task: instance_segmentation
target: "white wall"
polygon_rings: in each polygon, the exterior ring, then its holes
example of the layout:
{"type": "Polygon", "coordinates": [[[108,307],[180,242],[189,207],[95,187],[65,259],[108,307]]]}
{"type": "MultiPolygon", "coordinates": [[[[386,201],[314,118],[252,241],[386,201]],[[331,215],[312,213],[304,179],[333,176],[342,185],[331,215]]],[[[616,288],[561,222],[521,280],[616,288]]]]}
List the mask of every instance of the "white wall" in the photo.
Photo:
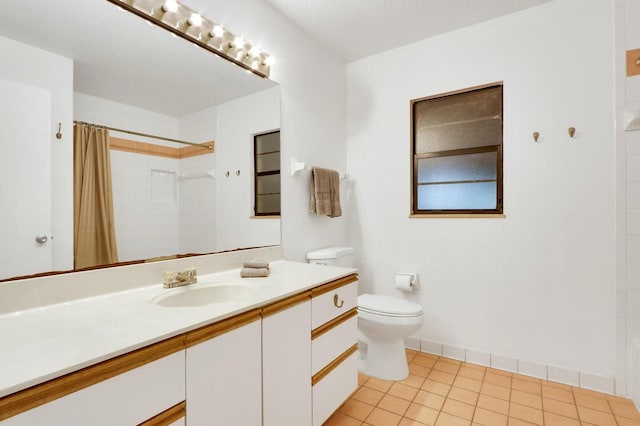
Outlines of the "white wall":
{"type": "Polygon", "coordinates": [[[253,219],[253,135],[280,129],[280,87],[275,87],[222,104],[217,106],[218,136],[217,153],[218,157],[217,200],[217,250],[227,250],[244,247],[275,245],[280,244],[280,219],[253,219]]]}
{"type": "Polygon", "coordinates": [[[260,46],[275,57],[277,62],[272,68],[271,78],[281,84],[281,143],[283,164],[282,173],[282,242],[286,259],[304,261],[307,251],[330,245],[347,243],[347,218],[354,213],[343,208],[343,217],[333,219],[323,216],[312,215],[307,211],[309,195],[308,184],[308,170],[295,177],[290,177],[288,164],[291,157],[295,157],[311,165],[346,170],[345,142],[346,138],[346,76],[344,62],[328,52],[262,0],[227,1],[223,0],[192,0],[189,5],[203,14],[227,27],[236,34],[242,35],[249,41],[260,46]]]}
{"type": "Polygon", "coordinates": [[[217,230],[216,209],[218,201],[216,180],[222,178],[216,168],[216,154],[185,158],[179,161],[179,169],[185,173],[200,173],[212,171],[216,173],[215,179],[208,177],[201,177],[190,179],[178,180],[180,210],[179,215],[179,253],[208,253],[218,251],[217,240],[217,230]]]}
{"type": "MultiPolygon", "coordinates": [[[[156,112],[133,106],[81,93],[74,92],[74,120],[82,121],[117,128],[158,135],[170,138],[178,138],[179,122],[177,118],[156,112]]],[[[111,132],[111,136],[158,144],[163,143],[155,139],[115,132],[111,132]]],[[[178,144],[164,143],[168,146],[183,147],[178,144]]]]}
{"type": "Polygon", "coordinates": [[[353,176],[353,195],[347,207],[350,212],[349,241],[357,250],[362,290],[394,294],[393,277],[398,270],[419,272],[423,289],[410,297],[425,306],[425,324],[417,336],[432,341],[613,378],[615,367],[615,190],[613,107],[613,9],[609,1],[558,0],[539,7],[432,38],[348,64],[348,167],[353,176]],[[426,96],[504,80],[504,219],[409,219],[410,207],[410,99],[426,96]],[[566,131],[571,126],[577,127],[576,139],[570,139],[566,131]],[[531,132],[540,131],[542,140],[535,144],[531,132]]]}
{"type": "MultiPolygon", "coordinates": [[[[640,131],[625,132],[625,111],[636,114],[640,109],[640,76],[626,77],[626,50],[640,49],[640,3],[634,0],[616,0],[616,119],[616,137],[617,153],[616,157],[617,177],[617,249],[617,363],[616,380],[622,389],[626,387],[626,394],[631,396],[633,389],[632,372],[631,341],[640,338],[640,168],[640,131]]],[[[639,371],[634,375],[638,377],[639,371]]]]}
{"type": "Polygon", "coordinates": [[[111,150],[111,161],[115,230],[118,253],[118,262],[145,259],[179,253],[180,237],[180,208],[177,177],[179,159],[137,154],[111,150]],[[167,177],[154,181],[152,175],[157,172],[168,173],[167,177]],[[169,190],[174,193],[172,201],[168,201],[166,194],[169,190]]]}
{"type": "MultiPolygon", "coordinates": [[[[210,178],[197,178],[179,181],[180,210],[179,247],[179,253],[203,253],[217,251],[217,237],[216,212],[217,198],[216,181],[210,178]]],[[[217,144],[217,107],[211,107],[179,118],[179,138],[200,143],[214,140],[217,144]]],[[[216,144],[213,154],[180,159],[180,171],[188,173],[217,172],[217,150],[220,146],[216,144]]],[[[219,173],[216,179],[220,178],[219,173]]]]}
{"type": "Polygon", "coordinates": [[[2,37],[0,37],[0,55],[3,59],[0,63],[0,78],[46,89],[51,93],[51,128],[50,132],[51,144],[51,192],[56,196],[52,197],[51,215],[52,229],[48,232],[55,238],[49,241],[53,251],[52,264],[54,270],[64,270],[73,268],[73,196],[72,192],[73,172],[72,156],[73,152],[72,110],[73,82],[73,63],[70,59],[2,37]],[[59,140],[55,138],[58,123],[62,124],[63,137],[59,140]]]}

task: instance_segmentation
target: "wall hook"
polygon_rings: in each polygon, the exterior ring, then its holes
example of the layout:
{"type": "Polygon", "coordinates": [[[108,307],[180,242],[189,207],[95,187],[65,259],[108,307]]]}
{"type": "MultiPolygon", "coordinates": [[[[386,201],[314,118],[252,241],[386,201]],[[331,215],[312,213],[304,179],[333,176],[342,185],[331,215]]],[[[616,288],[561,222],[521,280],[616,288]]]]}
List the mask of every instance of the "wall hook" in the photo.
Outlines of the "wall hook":
{"type": "Polygon", "coordinates": [[[539,132],[535,131],[534,133],[533,131],[533,136],[534,142],[538,142],[540,134],[539,132]]]}
{"type": "Polygon", "coordinates": [[[230,173],[229,171],[226,171],[225,174],[226,177],[229,177],[230,173]]]}
{"type": "Polygon", "coordinates": [[[575,127],[569,127],[568,130],[569,135],[572,139],[575,135],[576,130],[575,127]]]}
{"type": "Polygon", "coordinates": [[[236,172],[236,176],[240,176],[241,173],[240,170],[237,170],[236,172]]]}
{"type": "Polygon", "coordinates": [[[58,126],[58,130],[56,134],[55,135],[57,139],[61,139],[62,137],[61,128],[61,124],[59,121],[58,126]]]}

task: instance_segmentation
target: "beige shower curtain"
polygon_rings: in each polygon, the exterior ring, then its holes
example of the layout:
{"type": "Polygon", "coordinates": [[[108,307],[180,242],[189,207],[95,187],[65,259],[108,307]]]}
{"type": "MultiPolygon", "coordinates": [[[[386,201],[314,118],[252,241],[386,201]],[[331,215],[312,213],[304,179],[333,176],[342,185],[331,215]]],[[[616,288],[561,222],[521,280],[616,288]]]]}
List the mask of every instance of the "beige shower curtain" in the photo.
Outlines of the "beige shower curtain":
{"type": "Polygon", "coordinates": [[[74,268],[82,268],[118,262],[115,235],[112,188],[108,133],[107,128],[78,123],[74,127],[74,268]]]}

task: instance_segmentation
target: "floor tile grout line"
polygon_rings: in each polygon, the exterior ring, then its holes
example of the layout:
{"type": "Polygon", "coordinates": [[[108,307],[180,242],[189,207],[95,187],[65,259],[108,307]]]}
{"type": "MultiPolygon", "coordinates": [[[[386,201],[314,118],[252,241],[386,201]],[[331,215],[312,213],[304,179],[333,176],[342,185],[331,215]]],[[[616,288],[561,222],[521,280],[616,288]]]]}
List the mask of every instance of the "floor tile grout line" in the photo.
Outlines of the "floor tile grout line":
{"type": "MultiPolygon", "coordinates": [[[[382,392],[382,397],[374,407],[394,414],[400,417],[401,422],[403,419],[412,420],[405,416],[411,404],[417,404],[426,407],[426,406],[415,402],[418,394],[422,391],[438,395],[442,397],[443,395],[433,393],[423,388],[426,381],[430,380],[439,384],[448,386],[448,390],[444,396],[445,403],[447,399],[455,399],[451,397],[451,393],[454,387],[458,387],[462,390],[469,390],[463,387],[453,386],[460,377],[480,382],[480,388],[478,392],[470,391],[479,394],[475,402],[472,419],[470,420],[454,415],[453,416],[464,420],[472,422],[479,407],[477,402],[482,394],[488,397],[492,396],[482,392],[482,388],[485,383],[490,383],[485,381],[490,368],[483,366],[481,380],[479,380],[473,377],[467,377],[460,374],[461,370],[468,363],[462,362],[451,362],[458,367],[455,374],[448,373],[447,371],[432,368],[439,362],[448,362],[447,357],[437,356],[431,359],[434,360],[430,369],[429,368],[421,364],[416,365],[429,371],[425,374],[414,374],[420,379],[420,387],[412,386],[404,383],[400,383],[413,389],[416,392],[410,400],[404,400],[409,402],[409,406],[403,410],[403,414],[399,414],[383,408],[378,405],[386,395],[390,395],[399,398],[389,393],[390,390],[393,384],[384,392],[382,392]],[[454,378],[451,384],[438,381],[440,380],[429,379],[429,378],[434,370],[450,374],[454,378]]],[[[545,423],[544,413],[548,413],[568,419],[573,419],[564,415],[545,410],[544,398],[566,404],[566,400],[557,398],[552,396],[548,396],[543,393],[541,385],[545,384],[541,381],[526,380],[527,382],[534,383],[538,383],[540,392],[539,394],[531,393],[526,390],[519,390],[522,392],[530,395],[534,395],[540,398],[542,407],[541,409],[543,426],[545,423]]],[[[595,409],[599,413],[607,414],[614,418],[614,423],[619,424],[619,421],[613,410],[614,401],[604,395],[602,398],[596,395],[585,394],[589,396],[607,401],[606,406],[610,412],[606,413],[603,411],[595,409]]],[[[510,378],[510,386],[506,387],[501,384],[494,384],[494,385],[509,389],[509,398],[505,401],[508,403],[507,408],[507,422],[511,415],[511,398],[513,390],[513,381],[514,377],[512,373],[510,376],[504,375],[510,378]]],[[[578,421],[582,421],[578,408],[580,407],[577,402],[576,395],[581,392],[575,391],[572,386],[569,391],[570,393],[573,407],[575,407],[578,417],[578,421]]],[[[409,363],[417,358],[417,353],[414,353],[408,361],[409,363]]],[[[444,407],[444,402],[443,404],[436,417],[436,423],[438,420],[442,412],[442,407],[444,407]]],[[[487,411],[504,415],[503,413],[487,409],[487,411]]],[[[365,380],[360,387],[366,387],[367,380],[365,380]]],[[[358,421],[363,422],[358,419],[348,416],[358,421]]],[[[362,424],[366,424],[366,417],[362,424]]],[[[558,388],[560,390],[566,391],[566,389],[558,388]]],[[[393,381],[397,383],[401,381],[393,381]]],[[[621,416],[625,418],[627,416],[621,416]]],[[[417,420],[413,420],[419,423],[417,420]]],[[[447,413],[449,415],[453,414],[447,413]]]]}
{"type": "Polygon", "coordinates": [[[604,400],[607,402],[607,406],[608,406],[611,412],[612,417],[613,415],[614,421],[618,426],[620,424],[617,417],[616,417],[614,413],[611,405],[609,400],[607,399],[604,400]]]}
{"type": "MultiPolygon", "coordinates": [[[[447,398],[451,399],[451,393],[453,390],[454,384],[458,379],[459,377],[463,377],[467,379],[475,380],[481,383],[481,387],[478,393],[478,399],[482,393],[482,385],[485,383],[490,383],[485,381],[487,377],[488,368],[483,368],[483,373],[480,380],[473,377],[467,377],[460,374],[460,372],[466,363],[453,363],[458,366],[456,373],[453,377],[453,382],[450,384],[437,381],[438,380],[428,379],[434,369],[430,368],[426,374],[415,374],[420,379],[421,379],[419,387],[413,386],[403,383],[402,384],[415,390],[415,395],[409,400],[404,400],[409,402],[409,406],[404,410],[402,415],[395,412],[390,411],[376,405],[376,407],[399,416],[401,422],[403,419],[412,420],[405,416],[411,404],[416,404],[425,406],[416,402],[417,395],[421,391],[432,393],[422,387],[427,380],[431,380],[448,386],[448,390],[444,396],[445,402],[447,398]]],[[[541,410],[543,418],[542,419],[543,425],[546,421],[543,414],[548,413],[568,419],[577,420],[570,417],[564,416],[561,414],[546,410],[545,407],[544,399],[547,398],[551,400],[566,404],[566,400],[561,399],[557,399],[552,396],[548,396],[543,393],[540,387],[540,395],[532,394],[524,390],[522,392],[532,395],[537,395],[541,399],[542,403],[542,408],[541,410]]],[[[593,397],[607,401],[608,404],[606,405],[610,412],[606,413],[600,410],[594,410],[603,413],[613,417],[616,424],[619,424],[619,420],[613,411],[613,405],[615,401],[607,398],[600,398],[594,394],[593,397]]],[[[574,392],[572,388],[569,392],[570,392],[573,407],[578,411],[578,404],[576,398],[576,394],[580,392],[574,392]]],[[[478,400],[475,401],[473,416],[471,420],[472,422],[479,407],[478,404],[478,400]]],[[[511,410],[510,411],[511,398],[505,402],[509,403],[507,410],[507,419],[510,418],[511,410]]],[[[436,357],[433,366],[439,361],[446,360],[446,358],[440,357],[436,357]]],[[[391,395],[389,391],[393,385],[391,385],[386,392],[381,392],[383,395],[381,399],[384,398],[384,395],[391,395]]],[[[415,354],[407,361],[409,362],[413,361],[417,357],[415,354]]],[[[542,381],[528,381],[533,383],[537,383],[541,386],[543,385],[542,381]]],[[[436,423],[442,411],[442,409],[438,411],[438,415],[436,418],[436,423]]],[[[512,385],[508,387],[510,394],[513,390],[512,385]]],[[[498,412],[491,410],[487,411],[504,415],[503,413],[498,412]]],[[[452,415],[456,417],[468,421],[470,421],[465,418],[454,415],[452,415]]],[[[578,417],[578,421],[581,421],[580,413],[577,412],[578,417]]],[[[362,383],[361,387],[366,385],[367,379],[362,383]]],[[[424,365],[418,364],[421,367],[427,369],[424,365]]],[[[447,372],[445,371],[436,369],[436,371],[447,372]]],[[[496,386],[506,387],[500,384],[496,386]]],[[[559,388],[561,390],[565,391],[567,389],[559,388]]],[[[463,387],[459,389],[467,389],[463,387]]],[[[354,420],[361,421],[356,419],[354,420]]],[[[634,420],[633,418],[630,420],[634,420]]]]}

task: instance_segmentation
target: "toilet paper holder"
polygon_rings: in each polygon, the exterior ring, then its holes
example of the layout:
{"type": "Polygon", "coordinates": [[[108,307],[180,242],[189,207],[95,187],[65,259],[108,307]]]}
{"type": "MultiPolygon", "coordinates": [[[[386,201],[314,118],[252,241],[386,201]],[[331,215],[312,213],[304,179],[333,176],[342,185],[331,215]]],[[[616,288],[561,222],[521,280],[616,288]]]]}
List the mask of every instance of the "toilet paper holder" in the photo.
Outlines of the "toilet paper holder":
{"type": "Polygon", "coordinates": [[[414,291],[419,288],[418,275],[417,273],[397,273],[395,277],[394,282],[396,289],[403,291],[414,291]]]}

